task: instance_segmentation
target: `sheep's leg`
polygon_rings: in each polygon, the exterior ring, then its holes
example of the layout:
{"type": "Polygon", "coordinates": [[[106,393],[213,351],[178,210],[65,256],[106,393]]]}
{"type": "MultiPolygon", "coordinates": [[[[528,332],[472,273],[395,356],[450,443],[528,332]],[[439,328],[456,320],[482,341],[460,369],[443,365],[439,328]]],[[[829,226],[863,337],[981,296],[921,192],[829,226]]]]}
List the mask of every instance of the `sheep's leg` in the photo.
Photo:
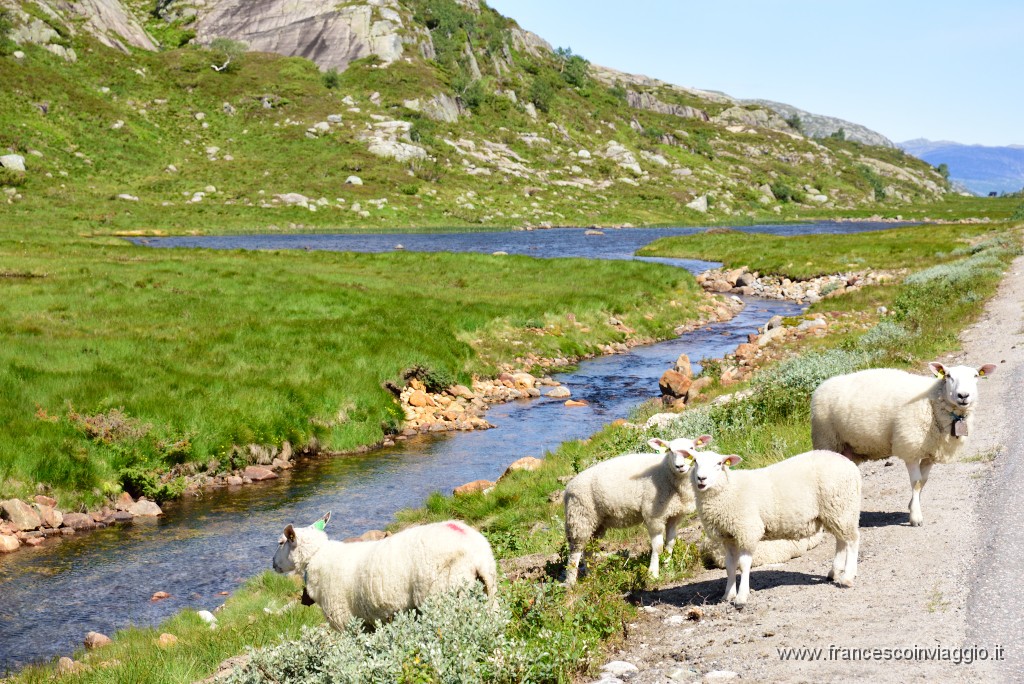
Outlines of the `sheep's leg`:
{"type": "Polygon", "coordinates": [[[677,530],[680,519],[678,516],[667,520],[666,523],[666,536],[665,551],[666,555],[670,557],[673,551],[676,540],[677,530]]]}
{"type": "Polygon", "coordinates": [[[662,524],[651,523],[647,525],[651,541],[651,554],[649,568],[649,572],[652,578],[657,579],[659,576],[659,556],[662,552],[664,548],[665,528],[662,524]]]}
{"type": "Polygon", "coordinates": [[[836,548],[832,568],[827,575],[827,579],[839,581],[842,576],[845,565],[848,552],[848,544],[837,535],[836,537],[836,548]]]}
{"type": "Polygon", "coordinates": [[[725,554],[726,576],[726,589],[723,598],[724,603],[730,601],[736,596],[736,572],[739,552],[735,542],[727,541],[723,543],[725,554]]]}
{"type": "Polygon", "coordinates": [[[583,554],[582,550],[572,551],[571,550],[565,572],[566,579],[565,580],[567,585],[572,585],[576,583],[578,574],[578,570],[583,554]]]}
{"type": "Polygon", "coordinates": [[[741,574],[738,593],[736,594],[734,602],[737,606],[741,606],[745,605],[748,599],[750,590],[749,587],[749,576],[752,559],[752,550],[744,549],[739,552],[738,564],[741,574]]]}
{"type": "Polygon", "coordinates": [[[859,530],[854,529],[852,538],[846,544],[846,549],[845,568],[843,574],[837,581],[840,585],[848,587],[853,586],[853,581],[857,573],[857,567],[859,547],[859,530]]]}
{"type": "Polygon", "coordinates": [[[922,465],[921,461],[906,462],[912,489],[912,496],[909,505],[909,518],[911,526],[921,526],[923,523],[923,517],[920,504],[920,494],[923,486],[922,465]]]}

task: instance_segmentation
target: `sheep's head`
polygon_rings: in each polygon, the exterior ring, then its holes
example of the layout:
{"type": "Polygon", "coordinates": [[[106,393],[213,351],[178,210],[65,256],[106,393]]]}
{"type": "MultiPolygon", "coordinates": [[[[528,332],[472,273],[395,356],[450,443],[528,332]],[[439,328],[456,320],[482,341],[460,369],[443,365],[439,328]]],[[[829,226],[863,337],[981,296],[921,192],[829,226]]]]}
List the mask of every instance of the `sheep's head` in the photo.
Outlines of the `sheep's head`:
{"type": "Polygon", "coordinates": [[[273,558],[273,567],[275,571],[282,574],[304,569],[310,558],[327,539],[325,528],[331,514],[327,512],[323,517],[307,527],[295,528],[292,524],[286,527],[279,541],[279,546],[273,558]]]}
{"type": "Polygon", "coordinates": [[[728,468],[736,465],[743,460],[737,455],[724,455],[711,451],[703,451],[687,450],[686,453],[692,464],[690,472],[691,481],[697,491],[703,491],[723,486],[728,480],[728,468]]]}
{"type": "Polygon", "coordinates": [[[650,439],[647,444],[659,452],[666,454],[666,459],[670,459],[677,475],[685,475],[689,471],[692,461],[687,454],[688,450],[694,450],[705,447],[712,441],[712,435],[702,435],[693,440],[684,437],[675,439],[668,442],[658,438],[650,439]]]}
{"type": "Polygon", "coordinates": [[[977,383],[979,378],[985,378],[996,370],[995,364],[986,364],[977,369],[967,366],[961,366],[947,367],[938,362],[932,362],[928,366],[936,376],[944,380],[943,391],[944,398],[951,407],[964,409],[970,407],[976,402],[978,395],[977,383]]]}

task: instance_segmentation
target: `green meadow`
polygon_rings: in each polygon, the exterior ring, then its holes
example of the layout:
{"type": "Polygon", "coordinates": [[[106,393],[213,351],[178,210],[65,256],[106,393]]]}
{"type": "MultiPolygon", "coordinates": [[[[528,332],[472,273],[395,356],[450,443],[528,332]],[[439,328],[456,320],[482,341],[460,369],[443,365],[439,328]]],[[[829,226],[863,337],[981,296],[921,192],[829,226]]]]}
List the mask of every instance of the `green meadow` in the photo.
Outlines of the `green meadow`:
{"type": "Polygon", "coordinates": [[[494,373],[497,364],[531,351],[551,358],[595,352],[598,344],[622,340],[625,335],[607,324],[614,315],[645,337],[660,338],[695,315],[699,296],[693,278],[681,270],[648,264],[480,255],[265,252],[149,249],[111,238],[34,241],[24,230],[0,238],[0,324],[4,341],[0,354],[0,415],[6,431],[0,446],[0,497],[30,495],[39,482],[60,497],[62,504],[91,503],[120,490],[127,472],[164,471],[180,463],[228,465],[232,445],[318,442],[323,448],[341,451],[371,444],[400,429],[401,409],[382,383],[402,381],[403,371],[418,365],[446,384],[494,373]]]}

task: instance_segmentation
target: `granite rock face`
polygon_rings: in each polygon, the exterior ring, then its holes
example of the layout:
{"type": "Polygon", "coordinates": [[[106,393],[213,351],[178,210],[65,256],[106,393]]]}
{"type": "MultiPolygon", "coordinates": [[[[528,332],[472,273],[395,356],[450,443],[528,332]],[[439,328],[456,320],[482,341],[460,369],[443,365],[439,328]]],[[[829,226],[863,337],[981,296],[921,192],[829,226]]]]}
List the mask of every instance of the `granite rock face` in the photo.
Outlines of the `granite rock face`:
{"type": "Polygon", "coordinates": [[[433,47],[427,30],[414,25],[396,0],[376,0],[339,6],[334,0],[309,0],[299,3],[289,0],[267,0],[257,3],[246,0],[221,0],[212,3],[200,16],[196,28],[198,42],[207,44],[217,38],[228,38],[246,43],[248,50],[278,53],[287,56],[300,56],[312,60],[323,70],[343,70],[354,60],[376,54],[385,66],[402,57],[407,44],[416,45],[424,55],[433,54],[433,47]]]}

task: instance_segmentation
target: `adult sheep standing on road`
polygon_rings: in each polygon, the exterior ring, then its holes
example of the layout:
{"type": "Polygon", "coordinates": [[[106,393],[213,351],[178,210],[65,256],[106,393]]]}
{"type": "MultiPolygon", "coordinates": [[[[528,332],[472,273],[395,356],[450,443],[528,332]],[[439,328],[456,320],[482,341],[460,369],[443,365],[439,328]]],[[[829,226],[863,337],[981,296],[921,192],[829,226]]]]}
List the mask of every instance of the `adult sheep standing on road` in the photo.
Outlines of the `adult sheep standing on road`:
{"type": "Polygon", "coordinates": [[[936,361],[928,365],[936,377],[930,378],[895,369],[871,369],[834,377],[822,383],[812,394],[811,405],[812,442],[815,449],[827,449],[844,454],[857,463],[897,456],[906,462],[912,488],[908,517],[912,527],[923,524],[920,496],[933,464],[953,461],[973,431],[973,413],[978,397],[977,379],[991,374],[997,367],[993,364],[986,364],[977,369],[966,366],[947,367],[936,361]]]}
{"type": "Polygon", "coordinates": [[[328,515],[307,528],[286,527],[273,560],[273,568],[280,573],[297,572],[303,575],[306,595],[321,608],[332,627],[341,631],[353,616],[369,624],[390,619],[396,612],[418,607],[431,595],[448,591],[477,580],[482,582],[487,596],[493,600],[496,590],[496,564],[490,545],[484,536],[461,521],[448,521],[413,527],[381,540],[347,543],[329,540],[323,529],[329,519],[328,515]]]}

